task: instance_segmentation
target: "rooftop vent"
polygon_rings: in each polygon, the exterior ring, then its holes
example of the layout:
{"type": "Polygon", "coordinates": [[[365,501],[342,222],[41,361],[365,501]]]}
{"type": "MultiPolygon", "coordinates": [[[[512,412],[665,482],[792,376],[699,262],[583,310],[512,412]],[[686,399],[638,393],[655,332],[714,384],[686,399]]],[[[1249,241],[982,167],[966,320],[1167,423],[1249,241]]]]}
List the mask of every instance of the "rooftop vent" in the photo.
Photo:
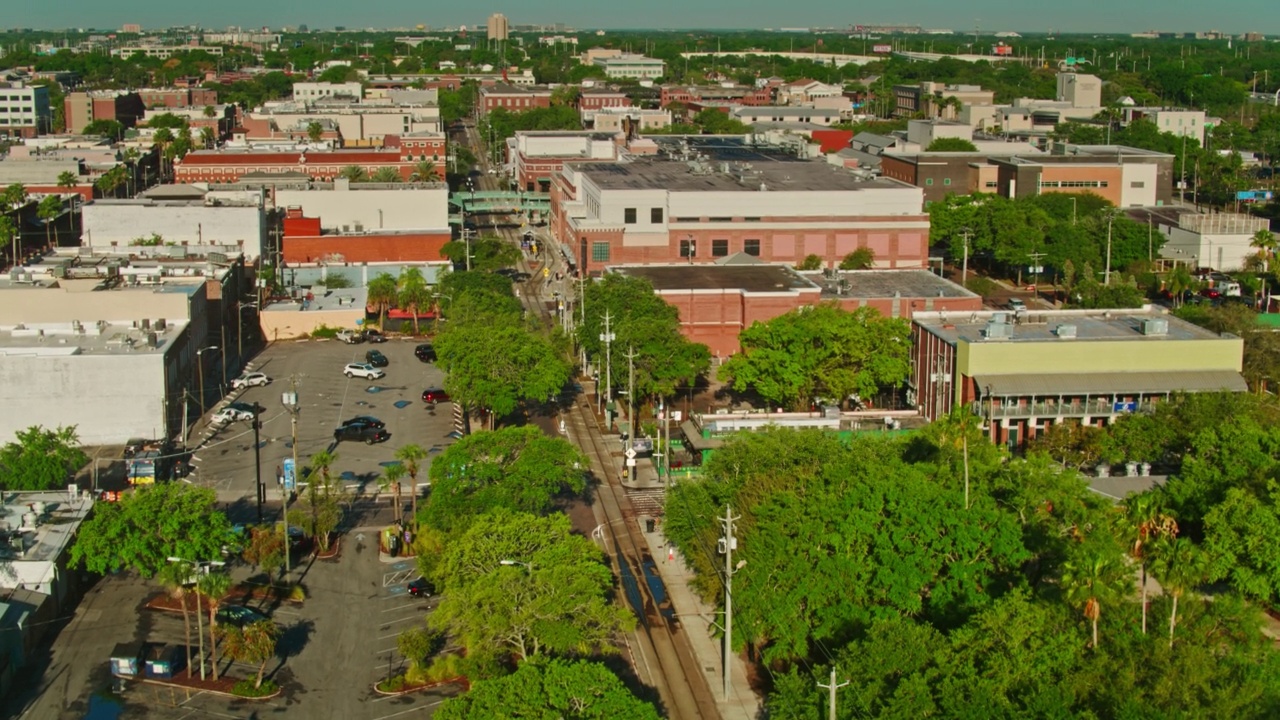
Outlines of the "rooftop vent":
{"type": "Polygon", "coordinates": [[[1073,339],[1078,337],[1078,329],[1076,325],[1072,324],[1059,324],[1054,331],[1057,336],[1062,339],[1073,339]]]}
{"type": "Polygon", "coordinates": [[[1142,320],[1140,329],[1143,335],[1150,336],[1164,336],[1168,335],[1168,321],[1164,318],[1150,318],[1142,320]]]}
{"type": "Polygon", "coordinates": [[[999,322],[994,319],[985,326],[982,332],[983,338],[987,340],[1007,340],[1012,338],[1012,326],[1004,322],[999,322]]]}

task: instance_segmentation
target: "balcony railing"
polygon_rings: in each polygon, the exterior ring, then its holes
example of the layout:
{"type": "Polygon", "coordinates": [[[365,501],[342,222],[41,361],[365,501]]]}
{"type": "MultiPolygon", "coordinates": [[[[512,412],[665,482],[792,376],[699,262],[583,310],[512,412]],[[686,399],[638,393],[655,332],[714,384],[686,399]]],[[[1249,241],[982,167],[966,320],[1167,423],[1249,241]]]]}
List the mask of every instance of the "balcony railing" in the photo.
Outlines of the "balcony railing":
{"type": "Polygon", "coordinates": [[[1156,403],[1148,401],[1131,401],[1091,400],[1086,402],[1043,402],[992,406],[982,401],[976,401],[971,404],[974,415],[989,416],[996,419],[1017,418],[1096,417],[1154,411],[1156,403]]]}

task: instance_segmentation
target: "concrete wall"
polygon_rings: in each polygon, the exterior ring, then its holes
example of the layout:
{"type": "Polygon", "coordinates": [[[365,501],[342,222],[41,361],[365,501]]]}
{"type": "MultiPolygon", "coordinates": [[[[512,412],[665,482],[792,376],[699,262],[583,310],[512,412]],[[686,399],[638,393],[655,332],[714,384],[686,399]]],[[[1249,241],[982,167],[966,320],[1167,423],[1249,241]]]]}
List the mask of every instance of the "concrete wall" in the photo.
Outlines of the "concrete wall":
{"type": "Polygon", "coordinates": [[[1160,253],[1162,257],[1178,259],[1185,261],[1194,259],[1196,267],[1205,267],[1226,272],[1239,271],[1247,260],[1259,251],[1251,246],[1252,236],[1248,234],[1219,234],[1207,233],[1203,234],[1177,227],[1172,227],[1168,229],[1167,240],[1160,253]]]}
{"type": "Polygon", "coordinates": [[[322,227],[332,229],[359,224],[366,230],[436,230],[448,228],[448,190],[443,187],[427,189],[291,190],[280,189],[275,192],[275,203],[278,208],[301,207],[305,216],[320,218],[322,227]]]}
{"type": "Polygon", "coordinates": [[[1208,339],[1150,339],[1119,341],[1087,340],[1057,340],[1042,342],[962,342],[959,347],[958,370],[967,376],[1036,373],[1078,373],[1085,367],[1091,372],[1144,372],[1218,370],[1241,371],[1243,340],[1232,337],[1208,339]]]}
{"type": "Polygon", "coordinates": [[[0,364],[0,406],[7,410],[0,414],[0,437],[10,439],[16,431],[38,424],[48,428],[75,424],[81,441],[86,445],[121,444],[133,437],[157,438],[166,435],[165,415],[166,393],[164,355],[156,353],[62,356],[6,356],[0,364]]]}
{"type": "Polygon", "coordinates": [[[42,324],[66,324],[76,319],[87,326],[101,319],[110,322],[131,322],[143,318],[191,321],[190,297],[184,292],[149,292],[139,289],[125,289],[101,292],[74,292],[58,288],[8,287],[0,289],[0,327],[11,327],[23,323],[29,328],[36,328],[42,324]]]}
{"type": "Polygon", "coordinates": [[[246,257],[255,258],[261,254],[266,232],[264,209],[258,206],[208,206],[196,204],[150,203],[145,201],[97,202],[82,205],[84,242],[93,247],[127,247],[137,238],[157,233],[167,242],[196,244],[209,243],[232,245],[240,244],[246,257]]]}
{"type": "MultiPolygon", "coordinates": [[[[265,338],[271,341],[298,338],[309,334],[322,326],[350,329],[357,329],[357,321],[365,317],[365,307],[357,305],[349,309],[320,311],[303,311],[299,309],[285,310],[269,309],[260,315],[261,323],[265,338]]],[[[301,307],[293,304],[293,308],[301,307]]]]}

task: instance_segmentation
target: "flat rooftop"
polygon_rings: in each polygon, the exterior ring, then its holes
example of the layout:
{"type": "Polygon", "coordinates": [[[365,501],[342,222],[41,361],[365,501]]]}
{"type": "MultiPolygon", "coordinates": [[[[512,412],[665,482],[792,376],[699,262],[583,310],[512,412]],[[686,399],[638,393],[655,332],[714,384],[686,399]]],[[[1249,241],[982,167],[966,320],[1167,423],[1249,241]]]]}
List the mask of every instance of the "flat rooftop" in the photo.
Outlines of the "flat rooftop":
{"type": "Polygon", "coordinates": [[[1095,340],[1156,343],[1181,340],[1217,339],[1223,336],[1175,317],[1156,306],[1149,305],[1138,309],[1058,310],[1033,310],[1021,313],[1005,311],[949,312],[928,312],[915,314],[912,321],[950,343],[962,341],[970,343],[1000,342],[1025,343],[1064,342],[1077,343],[1095,340]],[[1000,318],[1011,324],[1010,338],[988,340],[983,334],[989,323],[1000,318]],[[1158,319],[1167,321],[1167,334],[1143,334],[1143,320],[1158,319]],[[1075,326],[1076,338],[1065,338],[1058,335],[1058,328],[1064,325],[1075,326]]]}
{"type": "Polygon", "coordinates": [[[829,277],[822,272],[804,272],[800,274],[823,289],[823,298],[892,298],[896,297],[917,298],[978,298],[976,294],[953,282],[924,269],[902,269],[898,270],[872,270],[838,271],[829,277]]]}
{"type": "MultiPolygon", "coordinates": [[[[306,312],[331,311],[360,311],[362,316],[367,303],[367,288],[358,287],[329,290],[317,287],[311,290],[311,300],[307,302],[306,312]]],[[[280,312],[298,312],[302,305],[301,300],[272,302],[263,309],[263,313],[280,312]]],[[[298,292],[302,299],[306,297],[308,290],[300,288],[298,292]]]]}
{"type": "Polygon", "coordinates": [[[642,278],[649,281],[656,291],[705,290],[740,290],[749,293],[815,291],[819,287],[788,266],[759,263],[742,265],[694,264],[648,265],[626,265],[610,267],[611,271],[628,276],[642,278]]]}
{"type": "Polygon", "coordinates": [[[760,192],[762,185],[773,191],[853,191],[869,189],[890,189],[911,187],[894,180],[881,178],[863,181],[846,170],[824,162],[797,160],[789,161],[766,159],[761,162],[738,163],[704,162],[698,166],[673,159],[647,158],[624,163],[593,163],[574,166],[604,190],[666,190],[680,192],[760,192]]]}
{"type": "Polygon", "coordinates": [[[128,355],[161,354],[167,352],[175,339],[180,336],[187,321],[166,321],[164,330],[156,330],[154,325],[148,330],[130,323],[91,321],[74,326],[70,323],[49,323],[22,325],[0,330],[0,358],[23,357],[63,357],[89,355],[128,355]],[[150,333],[155,333],[155,346],[150,345],[150,333]]]}
{"type": "Polygon", "coordinates": [[[73,500],[67,492],[2,492],[3,500],[0,504],[0,535],[4,536],[0,544],[0,558],[13,572],[0,573],[0,587],[16,587],[16,583],[35,585],[51,580],[55,570],[52,566],[93,506],[93,500],[86,497],[77,497],[73,500]],[[51,577],[29,577],[24,567],[38,563],[47,564],[41,571],[47,571],[51,577]],[[34,512],[33,508],[42,509],[32,530],[23,531],[23,515],[34,512]],[[21,539],[22,551],[17,550],[17,538],[21,539]],[[17,576],[10,579],[9,574],[17,576]]]}

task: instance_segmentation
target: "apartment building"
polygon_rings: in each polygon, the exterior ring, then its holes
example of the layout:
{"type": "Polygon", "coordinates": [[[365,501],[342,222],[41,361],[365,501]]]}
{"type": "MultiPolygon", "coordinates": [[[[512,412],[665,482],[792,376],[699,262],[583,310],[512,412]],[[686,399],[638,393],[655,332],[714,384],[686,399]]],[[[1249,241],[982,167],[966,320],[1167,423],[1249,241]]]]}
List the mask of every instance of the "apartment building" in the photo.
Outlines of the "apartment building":
{"type": "Polygon", "coordinates": [[[388,137],[386,147],[361,149],[279,151],[267,150],[197,150],[174,162],[175,182],[184,183],[200,182],[235,183],[248,176],[270,176],[301,174],[316,180],[331,181],[341,176],[346,168],[354,166],[371,176],[384,168],[393,168],[404,181],[412,179],[422,161],[435,162],[434,170],[442,179],[444,171],[443,163],[438,161],[445,156],[445,138],[433,135],[428,137],[410,138],[388,137]]]}
{"type": "Polygon", "coordinates": [[[49,102],[48,87],[43,85],[29,85],[20,81],[0,82],[0,137],[18,137],[29,138],[52,132],[52,117],[49,102]]]}
{"type": "Polygon", "coordinates": [[[485,114],[497,108],[502,108],[512,112],[522,112],[536,108],[550,108],[552,91],[543,87],[523,87],[504,82],[480,88],[479,107],[481,113],[485,114]]]}
{"type": "Polygon", "coordinates": [[[329,82],[301,82],[293,84],[293,101],[304,103],[312,103],[320,100],[335,99],[343,99],[349,101],[359,102],[363,96],[363,89],[360,82],[333,83],[329,82]]]}
{"type": "Polygon", "coordinates": [[[593,65],[604,70],[606,76],[610,79],[623,79],[654,80],[662,77],[665,72],[665,63],[662,59],[651,58],[638,54],[624,54],[613,56],[598,57],[593,60],[593,65]]]}

